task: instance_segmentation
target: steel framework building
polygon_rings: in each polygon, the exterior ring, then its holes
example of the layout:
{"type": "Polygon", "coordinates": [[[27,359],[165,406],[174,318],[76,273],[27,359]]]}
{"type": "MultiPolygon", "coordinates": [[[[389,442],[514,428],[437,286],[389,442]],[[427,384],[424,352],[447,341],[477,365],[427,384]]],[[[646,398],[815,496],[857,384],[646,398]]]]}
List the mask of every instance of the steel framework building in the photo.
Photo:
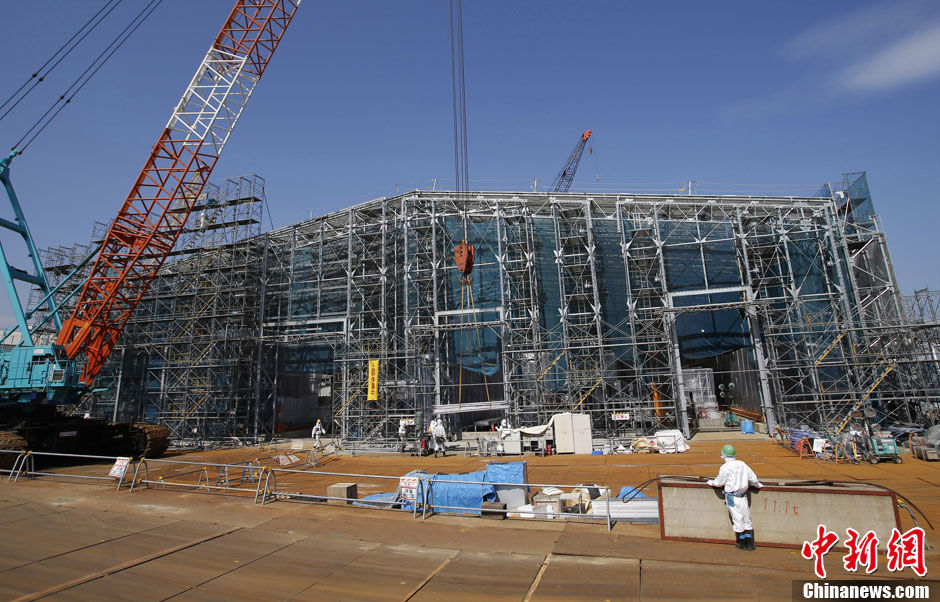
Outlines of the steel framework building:
{"type": "MultiPolygon", "coordinates": [[[[226,180],[221,186],[209,185],[194,206],[192,216],[171,256],[127,324],[122,339],[100,374],[96,390],[70,411],[95,414],[128,421],[145,420],[167,424],[176,438],[237,436],[245,433],[243,425],[251,423],[257,351],[257,284],[260,267],[257,263],[264,193],[264,180],[256,175],[226,180]]],[[[91,243],[52,249],[44,253],[53,286],[80,264],[81,258],[98,245],[104,224],[95,224],[91,243]]],[[[69,308],[67,288],[60,295],[59,301],[69,308]]]]}
{"type": "Polygon", "coordinates": [[[760,415],[768,425],[836,426],[854,406],[870,403],[886,421],[915,421],[937,410],[938,392],[936,305],[906,301],[898,290],[884,233],[875,217],[864,173],[855,173],[813,197],[505,192],[456,193],[423,190],[371,201],[263,234],[259,231],[264,184],[257,176],[230,181],[201,205],[188,239],[148,292],[112,359],[111,386],[82,410],[127,419],[145,418],[169,424],[178,437],[260,435],[303,428],[322,416],[344,439],[381,442],[394,438],[399,418],[440,414],[456,426],[508,415],[515,425],[543,424],[554,412],[574,410],[590,413],[595,431],[611,436],[643,433],[669,426],[692,431],[699,404],[683,373],[711,369],[728,405],[760,415]],[[452,249],[465,238],[476,248],[476,266],[467,280],[458,274],[452,249]],[[369,387],[369,364],[378,360],[378,387],[369,387]],[[913,307],[935,312],[916,322],[913,307]]]}

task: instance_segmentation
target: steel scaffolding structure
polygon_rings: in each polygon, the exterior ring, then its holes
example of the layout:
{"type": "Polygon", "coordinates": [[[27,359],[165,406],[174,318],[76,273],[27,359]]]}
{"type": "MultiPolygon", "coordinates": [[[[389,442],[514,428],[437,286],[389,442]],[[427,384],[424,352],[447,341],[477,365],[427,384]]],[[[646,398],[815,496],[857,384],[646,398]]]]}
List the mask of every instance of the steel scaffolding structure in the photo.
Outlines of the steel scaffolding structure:
{"type": "Polygon", "coordinates": [[[203,202],[188,243],[179,248],[134,317],[115,354],[112,388],[92,404],[91,412],[167,423],[179,437],[252,435],[302,430],[320,418],[345,440],[380,442],[395,439],[399,418],[444,416],[455,428],[508,415],[515,425],[543,424],[555,411],[589,412],[597,434],[628,435],[676,425],[688,434],[694,428],[700,402],[682,374],[711,368],[729,396],[722,403],[760,414],[767,424],[832,428],[859,404],[872,404],[884,421],[913,421],[936,414],[938,395],[936,304],[904,302],[896,283],[884,233],[874,215],[863,172],[812,197],[635,194],[471,193],[468,200],[446,191],[417,191],[375,200],[260,235],[262,181],[252,177],[226,183],[215,204],[203,202]],[[452,251],[466,232],[477,258],[469,281],[461,280],[452,251]],[[378,361],[378,389],[368,387],[370,361],[378,361]],[[935,312],[916,322],[912,307],[935,312]]]}
{"type": "MultiPolygon", "coordinates": [[[[96,382],[97,390],[70,411],[77,413],[88,412],[125,421],[145,420],[168,425],[176,439],[251,435],[255,366],[257,362],[257,294],[259,242],[264,194],[264,179],[254,175],[226,180],[222,186],[210,185],[196,203],[190,220],[170,258],[132,316],[119,343],[96,382]]],[[[46,257],[59,258],[52,271],[58,279],[74,269],[84,252],[95,247],[99,239],[93,237],[92,243],[77,246],[65,255],[54,249],[46,257]]]]}
{"type": "MultiPolygon", "coordinates": [[[[908,323],[910,327],[910,341],[916,361],[911,363],[910,369],[917,371],[916,382],[923,386],[922,397],[929,399],[940,397],[940,291],[916,290],[914,295],[904,297],[904,306],[908,323]]],[[[935,424],[940,423],[940,407],[935,403],[925,407],[928,422],[935,424]]]]}

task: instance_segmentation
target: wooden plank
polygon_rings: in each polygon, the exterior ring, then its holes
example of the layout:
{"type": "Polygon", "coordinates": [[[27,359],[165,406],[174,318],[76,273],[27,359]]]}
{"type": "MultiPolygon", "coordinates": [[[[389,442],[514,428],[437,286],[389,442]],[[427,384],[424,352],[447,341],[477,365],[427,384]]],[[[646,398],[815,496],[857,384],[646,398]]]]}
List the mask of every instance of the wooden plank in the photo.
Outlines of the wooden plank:
{"type": "Polygon", "coordinates": [[[180,594],[173,600],[255,600],[288,599],[303,592],[351,562],[377,547],[378,543],[314,535],[310,538],[293,544],[180,594]]]}
{"type": "MultiPolygon", "coordinates": [[[[174,523],[120,537],[105,539],[93,545],[35,561],[3,572],[0,576],[0,594],[11,596],[41,591],[55,584],[61,584],[119,566],[131,559],[148,557],[155,553],[169,549],[219,531],[218,525],[209,525],[187,521],[179,521],[174,523]]],[[[69,537],[62,537],[66,542],[69,537]]]]}
{"type": "Polygon", "coordinates": [[[291,544],[303,536],[269,531],[243,529],[148,561],[68,589],[57,596],[66,599],[123,599],[139,601],[165,599],[207,582],[291,544]],[[140,583],[147,583],[146,588],[141,588],[140,583]]]}
{"type": "Polygon", "coordinates": [[[506,599],[519,600],[524,596],[544,557],[536,554],[510,554],[503,552],[474,552],[462,551],[412,597],[413,601],[427,601],[448,599],[455,592],[461,592],[460,599],[485,601],[506,599]]]}
{"type": "Polygon", "coordinates": [[[640,575],[640,561],[633,559],[554,555],[542,576],[530,600],[537,602],[556,600],[560,601],[593,600],[635,600],[639,598],[640,575]]]}
{"type": "MultiPolygon", "coordinates": [[[[641,566],[642,581],[638,599],[649,600],[698,600],[707,599],[730,600],[791,600],[792,580],[799,578],[812,578],[811,574],[806,576],[787,571],[760,568],[693,564],[679,562],[643,560],[641,566]]],[[[734,548],[727,550],[730,562],[737,554],[748,554],[734,548]]]]}
{"type": "Polygon", "coordinates": [[[448,549],[383,544],[353,561],[294,598],[298,600],[391,600],[400,601],[409,595],[426,577],[440,566],[453,551],[448,549]]]}

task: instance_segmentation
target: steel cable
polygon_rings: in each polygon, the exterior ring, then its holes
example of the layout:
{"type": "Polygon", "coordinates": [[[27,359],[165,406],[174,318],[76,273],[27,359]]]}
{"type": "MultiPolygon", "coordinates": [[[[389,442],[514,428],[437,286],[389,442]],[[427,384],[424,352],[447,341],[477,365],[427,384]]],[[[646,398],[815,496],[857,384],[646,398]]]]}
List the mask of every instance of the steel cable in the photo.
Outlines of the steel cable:
{"type": "Polygon", "coordinates": [[[41,134],[84,87],[149,17],[164,0],[152,0],[145,6],[95,59],[85,69],[66,90],[17,142],[12,149],[19,149],[20,154],[41,134]]]}
{"type": "Polygon", "coordinates": [[[6,109],[0,116],[0,121],[12,111],[74,50],[91,33],[97,28],[100,23],[124,0],[108,0],[105,4],[74,33],[46,62],[33,72],[27,80],[0,105],[0,110],[6,109]],[[81,36],[57,61],[56,57],[81,34],[81,36]],[[29,85],[25,93],[21,96],[7,109],[7,105],[29,85]],[[81,33],[97,18],[96,22],[83,34],[81,33]],[[47,71],[42,72],[52,61],[56,61],[47,71]],[[100,14],[107,9],[104,15],[100,14]],[[115,4],[108,8],[113,3],[115,4]]]}

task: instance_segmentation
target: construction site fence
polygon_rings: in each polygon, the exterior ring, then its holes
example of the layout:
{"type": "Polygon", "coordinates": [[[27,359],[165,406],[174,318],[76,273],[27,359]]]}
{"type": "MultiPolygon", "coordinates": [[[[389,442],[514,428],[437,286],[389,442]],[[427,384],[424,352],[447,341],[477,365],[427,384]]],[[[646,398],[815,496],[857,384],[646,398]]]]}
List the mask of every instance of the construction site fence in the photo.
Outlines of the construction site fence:
{"type": "MultiPolygon", "coordinates": [[[[10,457],[14,457],[11,468],[0,468],[0,474],[6,474],[8,482],[15,483],[21,478],[49,477],[104,482],[118,490],[125,489],[131,493],[137,487],[213,492],[241,493],[253,496],[253,503],[263,505],[268,502],[283,499],[319,502],[338,501],[359,508],[403,511],[424,519],[437,513],[457,513],[504,514],[508,518],[521,513],[528,517],[548,519],[560,518],[592,522],[605,522],[609,532],[614,524],[610,512],[610,489],[606,486],[578,484],[532,483],[510,483],[483,481],[451,480],[434,475],[418,476],[415,500],[397,499],[393,501],[372,500],[307,493],[278,488],[278,476],[285,480],[291,475],[328,476],[370,480],[394,481],[396,492],[402,476],[267,467],[258,459],[232,464],[166,459],[133,459],[125,457],[14,450],[0,450],[0,465],[6,466],[10,457]],[[605,493],[591,503],[602,503],[606,512],[602,515],[545,511],[529,510],[453,506],[434,503],[434,483],[525,488],[555,488],[561,490],[597,489],[605,493]],[[108,471],[106,475],[67,472],[36,469],[36,458],[54,458],[112,463],[93,465],[108,471]],[[177,471],[151,478],[151,466],[177,467],[177,471]],[[111,472],[118,463],[127,461],[116,476],[111,472]]],[[[303,465],[318,465],[321,459],[317,450],[309,450],[303,465]]],[[[80,468],[89,469],[87,462],[80,468]]]]}

